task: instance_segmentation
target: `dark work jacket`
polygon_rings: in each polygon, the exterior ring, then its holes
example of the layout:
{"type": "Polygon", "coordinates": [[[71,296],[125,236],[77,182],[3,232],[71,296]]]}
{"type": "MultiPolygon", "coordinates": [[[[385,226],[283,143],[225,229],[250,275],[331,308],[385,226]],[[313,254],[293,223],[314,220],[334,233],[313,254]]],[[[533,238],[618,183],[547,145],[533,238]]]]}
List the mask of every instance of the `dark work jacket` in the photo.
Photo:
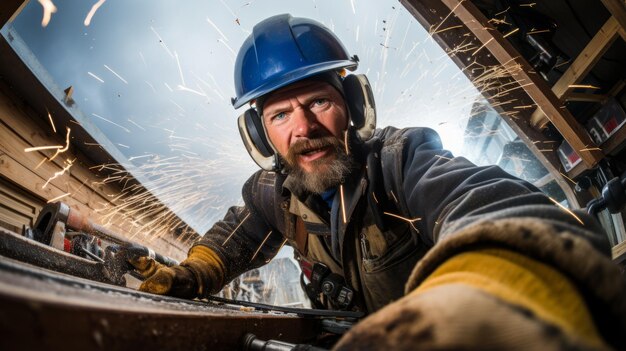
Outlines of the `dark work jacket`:
{"type": "MultiPolygon", "coordinates": [[[[560,208],[531,184],[510,175],[497,166],[479,167],[461,157],[454,157],[442,148],[439,136],[433,130],[425,128],[398,129],[390,127],[376,131],[374,138],[366,143],[350,147],[360,166],[340,185],[330,210],[319,196],[308,194],[300,189],[288,175],[258,170],[243,186],[244,206],[230,208],[223,220],[216,223],[196,245],[205,245],[216,251],[225,263],[227,282],[250,269],[266,264],[285,243],[293,246],[300,257],[311,262],[321,262],[343,277],[356,294],[356,305],[367,312],[373,312],[403,295],[406,282],[413,269],[428,252],[440,242],[454,240],[456,234],[471,226],[515,218],[544,222],[582,238],[592,250],[604,257],[610,257],[609,245],[595,221],[582,213],[576,217],[560,208]],[[305,243],[298,246],[295,238],[298,226],[307,232],[305,243]]],[[[519,229],[504,237],[482,237],[461,246],[468,247],[480,244],[500,246],[526,253],[543,261],[548,260],[522,244],[517,245],[519,229]]],[[[462,249],[447,250],[445,255],[452,255],[462,249]]]]}

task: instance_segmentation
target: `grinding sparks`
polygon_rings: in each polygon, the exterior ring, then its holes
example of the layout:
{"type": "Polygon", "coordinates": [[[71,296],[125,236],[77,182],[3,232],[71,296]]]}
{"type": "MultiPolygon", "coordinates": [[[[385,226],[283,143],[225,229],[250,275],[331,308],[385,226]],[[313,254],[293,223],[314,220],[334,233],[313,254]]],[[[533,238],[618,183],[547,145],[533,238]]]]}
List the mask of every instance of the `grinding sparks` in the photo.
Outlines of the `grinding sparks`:
{"type": "Polygon", "coordinates": [[[65,162],[65,166],[61,171],[55,172],[53,176],[48,179],[41,188],[41,189],[45,189],[48,184],[53,180],[59,177],[67,172],[72,166],[75,159],[71,160],[66,160],[65,162]]]}
{"type": "Polygon", "coordinates": [[[70,193],[66,193],[51,199],[46,202],[48,203],[52,203],[57,201],[70,195],[72,194],[70,193]]]}
{"type": "Polygon", "coordinates": [[[114,122],[99,115],[94,113],[92,113],[92,115],[102,120],[118,127],[122,129],[128,133],[132,132],[128,129],[114,122]]]}
{"type": "Polygon", "coordinates": [[[42,21],[41,23],[42,27],[46,27],[49,23],[51,19],[52,13],[54,13],[58,10],[54,4],[51,0],[38,0],[39,2],[42,6],[44,11],[42,21]]]}
{"type": "Polygon", "coordinates": [[[102,83],[104,83],[104,80],[99,77],[93,73],[88,71],[87,73],[88,75],[102,83]]]}
{"type": "Polygon", "coordinates": [[[347,220],[345,208],[344,193],[343,184],[341,184],[340,187],[341,207],[342,213],[343,223],[347,223],[347,220]]]}
{"type": "Polygon", "coordinates": [[[248,218],[250,215],[250,213],[248,213],[243,219],[231,233],[225,240],[222,244],[223,247],[231,238],[234,234],[239,228],[248,218]]]}
{"type": "Polygon", "coordinates": [[[258,254],[265,243],[269,238],[272,233],[272,230],[270,230],[255,252],[250,260],[251,263],[256,257],[257,255],[258,254]]]}
{"type": "Polygon", "coordinates": [[[94,16],[96,12],[100,7],[106,0],[99,0],[98,2],[93,5],[86,17],[84,21],[84,25],[87,26],[89,26],[93,17],[94,16]]]}
{"type": "Polygon", "coordinates": [[[585,224],[577,215],[567,208],[562,205],[551,197],[548,197],[551,201],[563,210],[569,214],[577,220],[581,225],[585,225],[585,224]]]}
{"type": "Polygon", "coordinates": [[[50,158],[48,159],[51,161],[53,160],[60,154],[67,151],[69,149],[70,141],[70,135],[71,129],[68,127],[66,127],[66,132],[67,130],[66,137],[66,143],[65,147],[60,148],[56,150],[55,154],[50,158]]]}
{"type": "Polygon", "coordinates": [[[50,113],[47,109],[46,107],[46,109],[48,116],[49,121],[52,127],[54,133],[56,133],[57,132],[54,122],[50,113]]]}
{"type": "Polygon", "coordinates": [[[574,89],[578,88],[583,89],[592,89],[597,90],[601,88],[596,86],[590,85],[584,85],[576,84],[573,84],[568,86],[568,87],[574,89]]]}
{"type": "Polygon", "coordinates": [[[420,219],[422,218],[417,218],[411,219],[395,214],[388,212],[382,212],[386,215],[400,219],[404,221],[408,222],[415,231],[419,232],[419,230],[415,227],[414,222],[422,220],[420,219]]]}
{"type": "Polygon", "coordinates": [[[24,149],[24,152],[31,152],[45,150],[56,149],[60,149],[64,147],[60,145],[55,145],[53,146],[48,146],[32,147],[24,149]]]}
{"type": "Polygon", "coordinates": [[[128,84],[128,82],[116,72],[108,66],[105,63],[104,67],[117,77],[119,79],[126,84],[128,84]]]}

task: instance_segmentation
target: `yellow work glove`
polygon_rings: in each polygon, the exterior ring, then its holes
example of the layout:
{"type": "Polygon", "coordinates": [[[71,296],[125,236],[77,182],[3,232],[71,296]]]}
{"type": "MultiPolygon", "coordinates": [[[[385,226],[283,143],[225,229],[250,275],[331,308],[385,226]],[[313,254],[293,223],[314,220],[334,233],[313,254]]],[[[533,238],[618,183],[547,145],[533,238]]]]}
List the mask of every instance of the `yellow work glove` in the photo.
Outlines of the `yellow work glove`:
{"type": "Polygon", "coordinates": [[[224,266],[221,260],[214,251],[204,246],[198,246],[192,247],[186,260],[179,265],[168,267],[146,257],[142,257],[128,261],[146,278],[139,288],[140,291],[191,299],[197,297],[203,297],[219,291],[223,287],[225,274],[224,266]]]}
{"type": "Polygon", "coordinates": [[[442,264],[419,286],[406,296],[373,314],[356,326],[339,341],[335,350],[377,349],[412,350],[456,349],[471,350],[555,350],[568,349],[602,350],[609,349],[600,336],[582,296],[568,278],[553,268],[523,255],[505,249],[485,248],[458,254],[450,258],[442,264]]]}

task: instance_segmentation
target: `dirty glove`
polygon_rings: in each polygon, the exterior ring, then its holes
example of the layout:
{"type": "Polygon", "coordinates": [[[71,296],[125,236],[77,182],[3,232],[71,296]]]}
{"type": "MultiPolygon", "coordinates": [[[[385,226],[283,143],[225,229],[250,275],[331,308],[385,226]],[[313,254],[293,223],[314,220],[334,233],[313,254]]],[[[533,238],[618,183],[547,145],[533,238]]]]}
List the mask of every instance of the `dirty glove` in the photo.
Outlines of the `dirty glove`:
{"type": "Polygon", "coordinates": [[[551,267],[513,251],[496,248],[485,248],[456,254],[443,263],[414,290],[406,296],[382,309],[361,322],[343,337],[336,346],[335,350],[434,350],[451,349],[474,350],[552,350],[571,349],[598,350],[609,349],[599,335],[588,308],[577,289],[567,277],[551,267]]]}
{"type": "Polygon", "coordinates": [[[163,295],[167,295],[189,299],[197,297],[204,297],[217,292],[223,287],[224,283],[225,270],[222,262],[215,252],[207,247],[198,245],[191,249],[186,260],[179,265],[169,267],[162,265],[155,261],[146,257],[143,257],[131,262],[146,279],[141,285],[139,289],[141,291],[163,295]]]}

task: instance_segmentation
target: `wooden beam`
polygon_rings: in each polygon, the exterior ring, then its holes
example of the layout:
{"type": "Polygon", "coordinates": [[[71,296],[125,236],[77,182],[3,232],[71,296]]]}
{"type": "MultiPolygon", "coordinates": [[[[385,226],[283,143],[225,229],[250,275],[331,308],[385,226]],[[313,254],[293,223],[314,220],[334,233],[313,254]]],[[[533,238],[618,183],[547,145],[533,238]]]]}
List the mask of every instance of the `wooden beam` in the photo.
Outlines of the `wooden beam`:
{"type": "Polygon", "coordinates": [[[616,18],[617,22],[619,23],[622,30],[626,29],[626,1],[622,0],[602,0],[602,2],[612,15],[612,16],[616,18]]]}
{"type": "Polygon", "coordinates": [[[610,17],[607,21],[576,58],[551,89],[558,98],[563,98],[574,88],[570,87],[580,82],[590,71],[614,41],[617,37],[617,32],[620,27],[615,17],[610,17]]]}
{"type": "Polygon", "coordinates": [[[0,3],[0,28],[4,26],[8,22],[12,21],[17,14],[19,14],[24,7],[30,0],[23,1],[25,0],[2,0],[0,3]]]}
{"type": "Polygon", "coordinates": [[[488,80],[488,85],[493,87],[487,89],[477,86],[481,91],[481,95],[486,98],[503,119],[514,131],[526,145],[536,158],[548,171],[564,192],[572,207],[579,207],[581,203],[573,189],[572,184],[562,175],[563,168],[555,151],[558,143],[549,136],[538,131],[530,126],[529,121],[535,103],[529,96],[522,86],[503,70],[500,62],[487,50],[476,50],[483,46],[460,20],[450,13],[450,9],[439,0],[400,0],[401,4],[411,13],[420,24],[430,32],[432,37],[446,52],[450,58],[475,85],[499,69],[503,74],[488,80]],[[505,89],[507,93],[502,94],[505,89]],[[462,46],[462,50],[457,49],[462,46]]]}
{"type": "Polygon", "coordinates": [[[523,59],[510,42],[490,24],[485,16],[472,2],[465,0],[441,0],[467,27],[480,41],[485,49],[489,51],[504,67],[512,71],[512,76],[526,92],[545,113],[553,124],[561,134],[577,152],[587,168],[592,168],[605,156],[595,148],[595,144],[585,130],[564,106],[551,90],[544,79],[536,73],[527,61],[523,59]]]}

